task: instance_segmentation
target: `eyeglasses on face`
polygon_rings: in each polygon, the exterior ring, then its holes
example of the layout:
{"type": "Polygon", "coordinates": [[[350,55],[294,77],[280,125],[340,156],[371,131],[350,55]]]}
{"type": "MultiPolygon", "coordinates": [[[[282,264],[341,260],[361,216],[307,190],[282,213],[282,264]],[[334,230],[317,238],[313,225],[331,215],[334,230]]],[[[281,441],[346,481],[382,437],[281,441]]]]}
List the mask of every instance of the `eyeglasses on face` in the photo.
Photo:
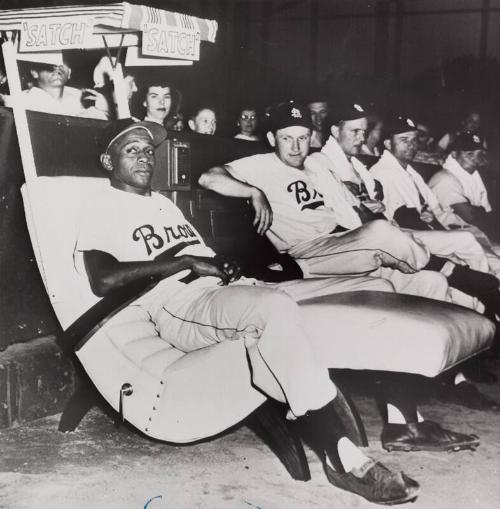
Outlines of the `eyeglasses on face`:
{"type": "Polygon", "coordinates": [[[254,120],[256,119],[256,115],[248,115],[244,114],[240,116],[241,121],[242,120],[254,120]]]}

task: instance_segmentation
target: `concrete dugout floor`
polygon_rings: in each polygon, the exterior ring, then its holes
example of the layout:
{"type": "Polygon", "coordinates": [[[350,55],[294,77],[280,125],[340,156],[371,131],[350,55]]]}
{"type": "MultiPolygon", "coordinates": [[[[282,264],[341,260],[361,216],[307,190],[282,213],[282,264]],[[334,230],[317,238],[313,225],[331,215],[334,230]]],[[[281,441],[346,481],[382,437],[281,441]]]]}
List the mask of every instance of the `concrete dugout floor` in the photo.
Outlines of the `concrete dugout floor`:
{"type": "MultiPolygon", "coordinates": [[[[152,442],[124,428],[117,430],[109,418],[97,409],[87,416],[76,433],[62,434],[56,431],[58,416],[42,419],[21,427],[0,432],[0,507],[8,509],[143,509],[151,498],[148,509],[261,509],[358,508],[379,507],[351,494],[336,489],[327,482],[318,459],[312,451],[307,450],[313,480],[306,483],[293,481],[271,451],[247,428],[205,443],[181,447],[152,442]]],[[[414,504],[403,506],[413,509],[490,509],[500,507],[500,414],[475,411],[431,400],[421,407],[425,416],[457,431],[476,432],[481,438],[481,446],[476,452],[466,451],[455,453],[388,453],[382,450],[378,439],[381,429],[381,420],[373,400],[365,396],[354,396],[365,423],[370,443],[367,452],[393,469],[399,467],[421,483],[421,495],[414,504]]],[[[479,387],[486,394],[500,401],[500,384],[479,387]]],[[[491,365],[500,375],[500,360],[491,365]]]]}

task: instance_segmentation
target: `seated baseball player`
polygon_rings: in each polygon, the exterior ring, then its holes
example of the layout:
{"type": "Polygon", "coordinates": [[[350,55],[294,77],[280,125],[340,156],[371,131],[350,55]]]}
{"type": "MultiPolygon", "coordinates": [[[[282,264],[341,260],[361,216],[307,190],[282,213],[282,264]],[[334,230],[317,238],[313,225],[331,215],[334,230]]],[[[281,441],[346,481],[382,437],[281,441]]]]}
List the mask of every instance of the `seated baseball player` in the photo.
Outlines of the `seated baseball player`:
{"type": "MultiPolygon", "coordinates": [[[[383,275],[389,277],[397,291],[425,295],[445,301],[448,292],[436,291],[446,278],[437,272],[424,271],[411,275],[381,267],[393,248],[396,254],[394,258],[400,261],[422,247],[412,237],[385,221],[378,220],[344,234],[338,232],[346,231],[333,209],[325,207],[323,196],[314,189],[303,170],[303,164],[308,152],[310,129],[309,117],[300,106],[294,103],[285,103],[278,107],[271,125],[273,131],[268,134],[275,147],[275,153],[252,156],[210,170],[200,177],[200,184],[226,195],[249,198],[256,211],[255,224],[259,233],[263,234],[269,227],[268,236],[280,251],[288,252],[297,261],[306,277],[325,275],[344,274],[359,278],[359,274],[383,275]],[[401,281],[402,277],[415,278],[412,286],[403,288],[401,281]],[[433,285],[434,291],[429,293],[433,285]]],[[[421,263],[426,264],[429,259],[427,255],[421,263]]],[[[408,415],[406,422],[410,422],[408,415]]]]}
{"type": "MultiPolygon", "coordinates": [[[[395,219],[389,215],[383,202],[384,192],[380,180],[356,157],[361,151],[369,117],[360,104],[351,105],[347,104],[332,111],[324,121],[331,134],[320,153],[311,154],[305,161],[306,172],[313,181],[313,185],[323,194],[327,205],[335,211],[339,222],[343,227],[350,230],[377,219],[395,219]],[[339,181],[345,185],[339,187],[339,181]]],[[[488,307],[489,316],[493,316],[491,312],[495,308],[498,288],[498,283],[495,277],[484,272],[488,271],[488,258],[482,248],[469,232],[457,231],[428,231],[428,225],[423,223],[407,223],[403,217],[398,224],[411,229],[413,235],[426,245],[432,254],[425,269],[442,271],[448,278],[449,285],[459,290],[451,292],[452,302],[470,307],[477,307],[477,302],[468,296],[476,297],[488,307]],[[447,263],[448,258],[459,263],[457,264],[447,263]],[[468,264],[471,268],[459,265],[463,263],[468,264]]],[[[409,129],[406,124],[394,121],[388,125],[388,129],[409,129]]],[[[452,212],[441,212],[448,224],[455,220],[452,212]]]]}
{"type": "MultiPolygon", "coordinates": [[[[252,382],[264,393],[287,404],[291,415],[303,422],[326,456],[325,468],[329,481],[336,486],[362,496],[375,503],[390,504],[413,500],[418,496],[419,484],[402,473],[393,473],[380,463],[368,458],[349,440],[332,404],[337,392],[326,370],[316,360],[296,302],[284,292],[254,280],[239,280],[239,269],[234,263],[218,259],[173,203],[161,195],[151,192],[150,185],[155,163],[155,148],[166,136],[165,129],[157,124],[126,119],[112,123],[103,136],[102,165],[109,173],[111,184],[101,195],[93,196],[81,224],[75,252],[76,261],[98,298],[121,286],[140,280],[160,281],[154,289],[134,303],[145,307],[155,323],[162,338],[184,351],[196,350],[217,342],[232,340],[244,340],[252,370],[252,382]]],[[[468,441],[475,438],[463,435],[468,441]]]]}
{"type": "Polygon", "coordinates": [[[303,170],[303,163],[308,154],[311,123],[309,112],[299,104],[288,102],[278,106],[271,116],[271,129],[267,134],[275,152],[255,155],[234,161],[223,166],[211,168],[200,177],[199,182],[202,186],[225,195],[249,199],[256,213],[254,222],[259,234],[266,233],[271,241],[280,252],[286,252],[293,257],[301,268],[306,278],[339,275],[355,277],[366,275],[388,279],[398,292],[446,300],[448,290],[446,282],[441,274],[419,270],[428,263],[429,255],[428,249],[410,235],[396,228],[386,221],[376,221],[346,233],[339,223],[334,211],[325,207],[323,197],[312,186],[303,170]]]}
{"type": "Polygon", "coordinates": [[[411,166],[416,149],[417,128],[411,119],[399,117],[392,121],[388,134],[389,138],[384,141],[386,149],[381,158],[371,169],[370,173],[383,184],[385,213],[389,219],[395,219],[400,226],[426,232],[424,237],[419,236],[430,248],[429,233],[424,230],[441,231],[441,235],[437,236],[431,232],[432,243],[441,242],[441,246],[436,246],[434,252],[447,258],[461,260],[476,270],[472,275],[468,269],[456,263],[448,278],[451,285],[479,298],[486,306],[486,314],[493,318],[500,313],[500,296],[498,279],[490,274],[486,276],[482,274],[491,271],[495,273],[499,261],[497,257],[487,257],[482,248],[473,235],[467,231],[451,231],[468,225],[451,210],[441,207],[436,197],[421,177],[411,166]]]}
{"type": "MultiPolygon", "coordinates": [[[[321,191],[326,205],[335,211],[339,224],[348,231],[381,217],[385,218],[385,207],[381,200],[383,196],[383,187],[354,155],[359,153],[362,135],[367,122],[362,109],[358,104],[356,108],[346,109],[341,113],[347,120],[337,121],[330,115],[325,121],[331,131],[331,135],[322,150],[307,157],[305,161],[305,171],[315,188],[321,191]],[[349,187],[340,178],[338,174],[351,179],[349,187]],[[351,166],[346,166],[349,161],[351,166]]],[[[498,284],[493,276],[472,270],[464,266],[458,266],[448,277],[449,284],[453,284],[464,291],[483,299],[485,305],[494,303],[498,290],[498,284]]],[[[482,395],[460,372],[456,375],[453,388],[447,391],[447,399],[475,409],[486,410],[498,410],[498,404],[482,395]]],[[[469,378],[479,381],[496,381],[496,377],[492,376],[481,364],[469,363],[467,370],[469,378]]],[[[451,234],[456,237],[455,232],[428,231],[422,240],[428,241],[431,252],[435,249],[439,254],[440,237],[451,234]]],[[[446,265],[446,259],[431,255],[428,267],[438,270],[446,265]]],[[[413,235],[420,236],[421,232],[412,230],[413,235]]],[[[460,303],[459,296],[453,295],[453,299],[460,303]]],[[[467,300],[462,303],[468,305],[467,300]]]]}
{"type": "MultiPolygon", "coordinates": [[[[441,170],[434,174],[429,181],[429,185],[443,207],[451,207],[455,213],[464,221],[479,228],[495,241],[498,241],[498,232],[494,230],[493,211],[489,199],[487,190],[481,176],[488,163],[487,151],[484,147],[484,142],[478,134],[464,133],[457,136],[451,147],[452,149],[446,159],[441,170]]],[[[481,243],[481,237],[476,237],[481,243]]]]}

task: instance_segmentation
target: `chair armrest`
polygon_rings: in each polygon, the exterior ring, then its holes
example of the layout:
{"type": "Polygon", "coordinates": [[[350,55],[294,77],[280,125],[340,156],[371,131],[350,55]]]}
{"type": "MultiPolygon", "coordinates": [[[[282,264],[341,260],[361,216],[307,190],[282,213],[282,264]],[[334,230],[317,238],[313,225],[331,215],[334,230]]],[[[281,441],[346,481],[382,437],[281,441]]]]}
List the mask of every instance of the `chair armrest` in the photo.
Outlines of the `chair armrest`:
{"type": "Polygon", "coordinates": [[[64,333],[58,344],[64,352],[70,355],[75,351],[79,350],[90,336],[113,316],[133,301],[156,285],[156,280],[153,284],[149,278],[146,280],[140,280],[112,291],[93,306],[74,322],[70,326],[64,333]]]}

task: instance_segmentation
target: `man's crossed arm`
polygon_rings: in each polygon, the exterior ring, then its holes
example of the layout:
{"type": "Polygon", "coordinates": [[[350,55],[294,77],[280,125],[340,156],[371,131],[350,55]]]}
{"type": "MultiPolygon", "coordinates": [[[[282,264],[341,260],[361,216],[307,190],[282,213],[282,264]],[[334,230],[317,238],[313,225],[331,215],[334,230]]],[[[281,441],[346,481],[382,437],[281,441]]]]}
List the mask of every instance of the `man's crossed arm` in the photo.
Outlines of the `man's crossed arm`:
{"type": "Polygon", "coordinates": [[[255,211],[255,217],[253,223],[260,235],[263,235],[271,225],[273,219],[271,206],[264,192],[258,188],[250,185],[235,178],[231,175],[226,166],[217,166],[210,169],[201,175],[198,182],[201,186],[225,196],[244,198],[249,200],[255,211]]]}
{"type": "Polygon", "coordinates": [[[187,255],[181,255],[176,257],[160,255],[151,261],[121,262],[108,253],[98,250],[84,251],[84,262],[92,290],[97,296],[102,297],[114,290],[140,280],[158,281],[184,270],[188,269],[198,276],[214,276],[220,278],[224,285],[236,280],[240,277],[240,267],[232,261],[217,257],[213,258],[187,255]]]}

